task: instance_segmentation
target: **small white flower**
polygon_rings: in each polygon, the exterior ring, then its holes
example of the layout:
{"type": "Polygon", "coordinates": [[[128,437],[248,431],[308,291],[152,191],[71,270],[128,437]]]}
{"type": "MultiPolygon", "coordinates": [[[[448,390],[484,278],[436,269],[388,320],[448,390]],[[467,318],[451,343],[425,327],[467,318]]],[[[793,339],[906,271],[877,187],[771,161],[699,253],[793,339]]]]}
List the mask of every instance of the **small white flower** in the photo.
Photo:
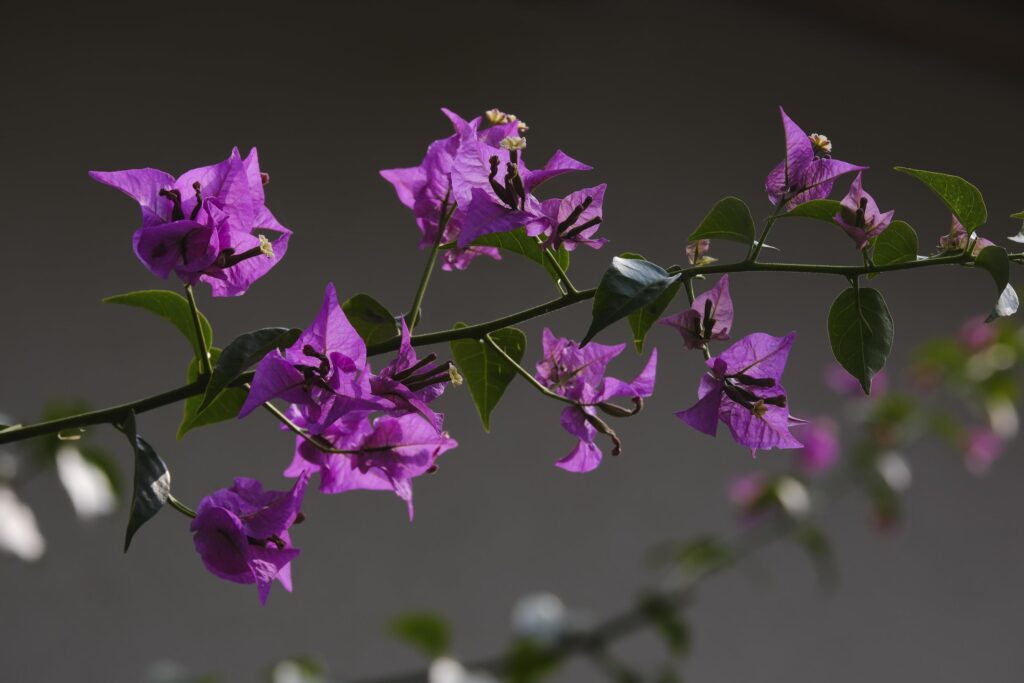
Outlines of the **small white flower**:
{"type": "Polygon", "coordinates": [[[10,553],[22,560],[29,562],[39,560],[45,553],[45,540],[40,532],[33,511],[19,499],[13,491],[5,487],[0,487],[0,550],[10,553]]]}
{"type": "Polygon", "coordinates": [[[65,489],[79,518],[85,520],[89,520],[114,512],[118,503],[107,474],[100,468],[86,459],[76,447],[71,445],[62,445],[56,452],[56,466],[58,477],[65,489]]]}
{"type": "Polygon", "coordinates": [[[511,625],[513,633],[517,636],[531,639],[540,643],[549,644],[556,642],[565,634],[569,626],[569,612],[560,598],[552,593],[538,593],[521,597],[513,608],[511,616],[511,625]]]}
{"type": "Polygon", "coordinates": [[[890,488],[898,492],[906,490],[912,484],[912,472],[904,457],[900,453],[893,451],[888,451],[879,458],[876,466],[880,475],[890,488]]]}

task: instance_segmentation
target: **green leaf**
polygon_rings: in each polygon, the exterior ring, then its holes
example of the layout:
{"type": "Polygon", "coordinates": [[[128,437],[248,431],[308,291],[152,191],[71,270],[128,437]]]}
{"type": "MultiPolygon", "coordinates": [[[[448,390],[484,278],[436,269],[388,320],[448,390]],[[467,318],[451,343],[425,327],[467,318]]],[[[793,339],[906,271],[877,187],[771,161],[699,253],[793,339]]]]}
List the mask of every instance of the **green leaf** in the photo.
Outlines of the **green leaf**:
{"type": "Polygon", "coordinates": [[[947,206],[958,219],[968,233],[971,234],[987,220],[987,209],[982,196],[978,188],[961,177],[940,173],[895,166],[895,170],[915,177],[929,187],[947,206]]]}
{"type": "Polygon", "coordinates": [[[675,560],[683,571],[689,574],[700,574],[713,569],[733,559],[733,550],[719,539],[713,536],[702,536],[682,545],[675,553],[675,560]]]}
{"type": "Polygon", "coordinates": [[[975,259],[975,265],[989,272],[995,283],[999,299],[987,319],[987,322],[1016,313],[1019,307],[1019,300],[1013,287],[1009,284],[1010,264],[1008,253],[1004,248],[995,245],[984,248],[975,259]]]}
{"type": "Polygon", "coordinates": [[[680,274],[670,274],[662,268],[650,262],[633,258],[614,257],[610,268],[606,271],[599,284],[595,293],[592,311],[592,322],[580,345],[584,346],[600,331],[622,318],[654,302],[671,286],[679,280],[680,274]]]}
{"type": "Polygon", "coordinates": [[[749,246],[753,243],[755,236],[755,226],[750,211],[743,201],[735,197],[729,196],[719,201],[704,218],[698,227],[688,238],[688,242],[693,242],[704,239],[722,239],[739,242],[749,246]]]}
{"type": "MultiPolygon", "coordinates": [[[[192,346],[195,356],[200,353],[197,343],[190,307],[186,298],[172,291],[160,290],[144,290],[108,297],[102,300],[105,303],[113,303],[131,306],[147,310],[168,321],[182,333],[192,346]]],[[[200,313],[200,323],[207,346],[212,345],[212,328],[208,320],[200,313]]]]}
{"type": "MultiPolygon", "coordinates": [[[[516,375],[516,369],[504,358],[482,340],[476,339],[451,340],[450,346],[455,364],[467,384],[481,419],[485,432],[490,430],[490,415],[500,400],[507,387],[516,375]]],[[[525,352],[527,341],[526,336],[520,329],[509,327],[490,333],[491,339],[517,363],[521,362],[525,352]]],[[[458,322],[453,328],[458,329],[467,326],[458,322]]]]}
{"type": "Polygon", "coordinates": [[[1007,251],[1001,247],[993,245],[982,250],[975,259],[975,265],[989,272],[995,282],[997,293],[1001,294],[1005,288],[1009,281],[1010,267],[1010,263],[1007,251]]]}
{"type": "Polygon", "coordinates": [[[157,514],[167,501],[170,494],[171,475],[166,465],[149,444],[137,434],[135,415],[131,410],[121,427],[134,451],[135,466],[132,498],[124,548],[126,553],[133,537],[140,527],[157,514]]]}
{"type": "Polygon", "coordinates": [[[507,666],[506,675],[508,683],[534,683],[554,673],[559,666],[560,658],[550,649],[530,639],[519,639],[514,642],[507,655],[507,666]]]}
{"type": "Polygon", "coordinates": [[[855,378],[860,382],[865,394],[869,394],[873,376],[882,369],[891,349],[893,334],[893,322],[882,295],[876,290],[868,288],[849,288],[841,293],[833,303],[828,316],[828,332],[833,353],[837,361],[855,378]]]}
{"type": "Polygon", "coordinates": [[[834,217],[840,210],[841,204],[838,200],[821,199],[809,201],[801,204],[785,214],[779,218],[792,217],[803,217],[810,218],[834,224],[834,217]]]}
{"type": "MultiPolygon", "coordinates": [[[[555,280],[559,277],[556,271],[551,267],[535,237],[528,236],[524,227],[507,232],[493,233],[482,236],[473,241],[473,245],[480,246],[490,246],[521,255],[544,267],[555,280]]],[[[561,246],[555,254],[560,267],[567,272],[570,262],[570,256],[568,251],[561,246]]]]}
{"type": "MultiPolygon", "coordinates": [[[[895,220],[879,235],[874,240],[874,246],[872,254],[872,260],[875,265],[882,266],[915,261],[918,253],[918,237],[913,228],[905,222],[900,220],[895,220]]],[[[873,278],[877,273],[869,274],[869,278],[873,278]]]]}
{"type": "Polygon", "coordinates": [[[679,614],[679,607],[673,604],[662,595],[652,594],[641,599],[640,608],[655,627],[664,640],[670,652],[676,656],[684,656],[689,651],[691,640],[690,630],[679,614]]]}
{"type": "MultiPolygon", "coordinates": [[[[670,285],[664,292],[651,302],[629,314],[628,321],[632,331],[634,344],[638,353],[642,353],[646,335],[654,323],[660,318],[676,296],[682,284],[682,280],[677,280],[674,284],[670,285]]],[[[626,252],[621,254],[621,258],[645,260],[643,256],[634,252],[626,252]]]]}
{"type": "MultiPolygon", "coordinates": [[[[247,396],[247,391],[241,388],[233,387],[220,392],[214,400],[200,413],[199,409],[205,397],[201,396],[192,396],[185,400],[183,419],[177,432],[176,438],[181,439],[185,434],[193,429],[203,426],[232,419],[237,416],[247,396]]],[[[201,373],[197,358],[193,358],[189,365],[187,372],[187,379],[189,383],[196,381],[201,373]]],[[[217,364],[223,351],[215,347],[210,349],[211,362],[217,364]]]]}
{"type": "Polygon", "coordinates": [[[1015,219],[1024,219],[1024,211],[1022,211],[1010,215],[1009,217],[1015,219]]]}
{"type": "Polygon", "coordinates": [[[271,327],[257,330],[243,334],[228,344],[215,360],[210,361],[215,364],[205,393],[196,411],[197,415],[203,413],[225,389],[249,368],[258,362],[269,352],[274,349],[285,349],[293,345],[302,333],[300,329],[291,329],[280,327],[271,327]]]}
{"type": "Polygon", "coordinates": [[[385,306],[366,294],[357,294],[340,305],[349,321],[367,345],[372,345],[392,339],[400,334],[400,328],[395,317],[385,306]]]}
{"type": "Polygon", "coordinates": [[[391,624],[389,630],[393,636],[411,645],[419,650],[429,659],[434,659],[448,653],[450,649],[450,629],[448,623],[440,616],[432,612],[421,611],[408,613],[398,616],[391,624]]]}

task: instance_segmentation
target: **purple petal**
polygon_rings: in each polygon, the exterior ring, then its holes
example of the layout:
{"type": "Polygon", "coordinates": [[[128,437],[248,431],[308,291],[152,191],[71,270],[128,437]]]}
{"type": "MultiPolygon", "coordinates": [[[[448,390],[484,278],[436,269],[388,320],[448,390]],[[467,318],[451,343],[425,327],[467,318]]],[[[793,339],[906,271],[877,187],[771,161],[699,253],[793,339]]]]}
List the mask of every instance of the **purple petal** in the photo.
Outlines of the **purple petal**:
{"type": "Polygon", "coordinates": [[[709,391],[700,398],[697,403],[685,410],[676,413],[677,417],[691,427],[710,436],[716,436],[718,426],[720,409],[723,401],[723,386],[721,382],[714,382],[709,391]]]}
{"type": "Polygon", "coordinates": [[[399,168],[384,170],[379,172],[382,177],[393,185],[401,203],[411,210],[414,206],[417,196],[426,183],[426,173],[422,165],[417,167],[399,168]]]}
{"type": "MultiPolygon", "coordinates": [[[[758,378],[770,378],[776,381],[780,381],[795,335],[795,331],[783,337],[776,337],[763,333],[754,333],[742,338],[717,357],[725,363],[729,374],[744,374],[758,378]]],[[[708,362],[708,366],[712,367],[713,360],[708,362]]]]}
{"type": "Polygon", "coordinates": [[[580,440],[573,450],[566,456],[556,462],[556,466],[567,471],[577,473],[584,473],[589,472],[595,469],[600,465],[603,455],[599,447],[594,443],[580,440]]]}
{"type": "Polygon", "coordinates": [[[457,241],[459,248],[466,248],[477,238],[484,235],[499,232],[506,232],[517,229],[531,220],[531,216],[525,212],[508,208],[489,192],[477,187],[470,190],[470,199],[461,215],[462,229],[457,241]]]}
{"type": "Polygon", "coordinates": [[[736,442],[755,451],[774,448],[799,448],[803,445],[789,431],[790,426],[788,408],[766,405],[764,414],[760,416],[756,415],[750,410],[727,399],[722,402],[721,417],[729,428],[733,438],[736,442]]]}
{"type": "Polygon", "coordinates": [[[604,385],[599,398],[595,399],[597,403],[619,397],[648,397],[653,394],[655,384],[657,360],[657,350],[653,349],[648,361],[643,369],[633,381],[628,383],[609,377],[604,379],[604,385]]]}
{"type": "Polygon", "coordinates": [[[536,187],[550,179],[568,172],[577,171],[590,171],[592,167],[576,160],[558,149],[541,170],[531,171],[520,165],[520,174],[527,192],[532,192],[536,187]]]}
{"type": "Polygon", "coordinates": [[[207,570],[219,578],[238,583],[253,583],[255,579],[249,566],[249,544],[239,519],[227,510],[218,507],[197,510],[197,516],[190,525],[195,548],[207,570]]]}
{"type": "Polygon", "coordinates": [[[309,363],[310,359],[302,355],[302,350],[307,344],[324,356],[339,352],[351,360],[359,368],[366,366],[366,348],[364,342],[350,323],[340,307],[334,285],[329,283],[326,288],[323,303],[317,317],[310,327],[306,329],[296,342],[286,353],[286,357],[293,362],[309,363]]]}
{"type": "Polygon", "coordinates": [[[173,188],[175,178],[162,170],[148,168],[108,172],[90,171],[89,175],[92,179],[121,191],[138,202],[143,214],[144,226],[169,221],[171,216],[172,203],[159,195],[160,190],[173,188]]]}
{"type": "Polygon", "coordinates": [[[281,357],[277,351],[270,351],[258,364],[246,399],[237,417],[243,418],[265,402],[279,397],[294,403],[301,403],[309,400],[308,395],[301,388],[305,382],[303,374],[295,368],[293,364],[281,357]]]}
{"type": "MultiPolygon", "coordinates": [[[[204,274],[199,280],[210,284],[213,297],[238,296],[244,294],[252,284],[280,262],[287,251],[290,234],[284,234],[271,242],[273,256],[261,254],[240,262],[226,269],[217,269],[215,273],[204,274]]],[[[243,253],[261,246],[259,238],[249,233],[231,231],[230,240],[235,253],[243,253]]]]}
{"type": "Polygon", "coordinates": [[[215,230],[191,220],[180,220],[141,228],[133,234],[133,247],[137,256],[150,271],[165,280],[171,272],[180,268],[179,276],[199,271],[209,266],[218,256],[217,239],[215,230]]]}

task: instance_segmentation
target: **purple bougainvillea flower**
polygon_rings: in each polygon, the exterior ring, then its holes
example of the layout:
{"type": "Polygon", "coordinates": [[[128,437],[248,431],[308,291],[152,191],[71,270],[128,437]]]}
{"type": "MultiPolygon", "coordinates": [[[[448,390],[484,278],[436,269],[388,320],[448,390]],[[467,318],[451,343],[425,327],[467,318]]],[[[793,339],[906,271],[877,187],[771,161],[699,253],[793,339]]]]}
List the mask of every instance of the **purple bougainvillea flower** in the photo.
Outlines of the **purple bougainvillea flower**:
{"type": "Polygon", "coordinates": [[[786,394],[780,381],[795,334],[791,333],[785,337],[776,337],[762,333],[754,333],[739,340],[720,355],[707,360],[708,372],[702,377],[698,390],[698,402],[689,409],[680,412],[676,415],[690,426],[708,435],[716,436],[719,420],[727,425],[735,441],[755,452],[760,449],[783,448],[799,448],[803,445],[790,433],[789,428],[797,422],[789,413],[786,394]]]}
{"type": "Polygon", "coordinates": [[[798,205],[811,200],[826,198],[830,193],[835,181],[839,176],[867,168],[831,158],[832,143],[825,136],[818,134],[808,135],[779,107],[786,139],[786,158],[768,174],[764,186],[773,205],[782,205],[782,211],[789,211],[798,205]]]}
{"type": "Polygon", "coordinates": [[[620,445],[616,436],[597,415],[598,408],[615,398],[633,398],[638,410],[642,399],[653,394],[656,373],[657,353],[654,349],[645,367],[631,383],[605,376],[606,365],[624,350],[625,344],[610,346],[591,343],[581,350],[576,342],[569,339],[555,337],[549,329],[543,331],[543,358],[537,365],[535,377],[543,385],[554,392],[578,402],[580,406],[569,406],[561,413],[561,425],[569,433],[579,439],[577,446],[566,456],[556,463],[558,467],[573,472],[588,472],[598,467],[603,456],[601,449],[595,443],[598,434],[603,433],[611,438],[616,446],[612,454],[618,454],[620,445]]]}
{"type": "Polygon", "coordinates": [[[995,245],[992,241],[982,237],[976,233],[969,235],[956,216],[952,215],[951,229],[948,234],[940,238],[939,244],[940,250],[944,253],[956,253],[963,252],[970,245],[972,257],[977,257],[984,248],[995,245]]]}
{"type": "MultiPolygon", "coordinates": [[[[393,184],[401,202],[413,211],[422,234],[421,249],[431,246],[440,238],[443,243],[458,241],[456,246],[445,251],[441,267],[446,270],[463,270],[475,258],[480,256],[501,259],[497,248],[469,245],[478,235],[521,226],[523,222],[513,225],[515,218],[505,224],[513,227],[490,226],[496,229],[478,229],[509,212],[507,204],[490,205],[498,199],[491,183],[491,157],[496,157],[499,166],[511,161],[509,140],[520,140],[526,126],[512,115],[496,110],[489,111],[486,118],[491,125],[481,129],[482,121],[479,117],[469,121],[446,109],[441,109],[454,126],[454,135],[432,142],[420,166],[381,171],[381,176],[393,184]],[[483,200],[469,211],[474,188],[480,190],[483,200]],[[438,235],[443,214],[448,215],[444,235],[438,235]],[[466,222],[472,225],[472,236],[463,236],[466,222]]],[[[497,186],[503,196],[506,192],[505,185],[523,196],[548,179],[570,171],[591,169],[558,150],[542,169],[531,171],[522,163],[520,150],[516,150],[514,168],[506,168],[504,185],[497,186]]]]}
{"type": "Polygon", "coordinates": [[[968,352],[973,353],[983,350],[995,342],[998,336],[998,328],[986,322],[986,316],[977,316],[966,320],[959,330],[958,339],[968,352]]]}
{"type": "Polygon", "coordinates": [[[292,546],[288,530],[299,518],[303,497],[308,481],[308,474],[302,474],[290,491],[263,491],[261,483],[255,479],[237,478],[231,488],[219,490],[203,499],[197,508],[191,527],[195,547],[205,567],[213,574],[223,579],[243,584],[256,583],[261,604],[265,604],[273,581],[277,579],[288,592],[292,590],[290,564],[300,552],[292,546]]]}
{"type": "Polygon", "coordinates": [[[292,346],[282,352],[276,349],[267,354],[257,365],[249,394],[239,413],[239,418],[244,417],[261,404],[275,398],[282,398],[300,407],[313,433],[317,433],[346,413],[353,412],[367,414],[373,411],[394,407],[390,402],[372,394],[365,343],[349,322],[339,304],[333,283],[326,288],[323,304],[317,317],[292,346]]]}
{"type": "MultiPolygon", "coordinates": [[[[413,519],[412,479],[434,470],[437,457],[459,444],[445,432],[437,430],[433,424],[417,412],[398,416],[384,415],[371,420],[343,419],[330,425],[321,436],[334,447],[347,453],[326,453],[302,437],[297,437],[295,457],[285,476],[305,476],[314,471],[320,472],[320,492],[338,493],[354,490],[391,490],[408,505],[409,517],[413,519]]],[[[296,415],[300,427],[304,425],[300,416],[296,415]]]]}
{"type": "Polygon", "coordinates": [[[527,226],[528,234],[547,235],[546,246],[556,249],[563,246],[571,252],[578,245],[584,245],[597,250],[608,241],[594,236],[600,226],[602,219],[603,200],[606,189],[606,183],[594,187],[574,192],[561,199],[549,199],[540,203],[527,226]]]}
{"type": "Polygon", "coordinates": [[[411,339],[408,327],[403,319],[402,324],[401,344],[397,356],[377,375],[372,377],[370,381],[371,390],[373,394],[389,401],[395,406],[388,411],[392,415],[399,415],[408,412],[418,413],[425,418],[440,432],[443,424],[443,416],[430,409],[428,404],[442,395],[451,378],[451,363],[436,363],[436,354],[431,353],[422,359],[418,358],[411,344],[411,339]]]}
{"type": "Polygon", "coordinates": [[[461,229],[458,238],[458,247],[465,248],[482,235],[513,230],[525,226],[529,234],[534,236],[542,233],[547,226],[547,216],[540,202],[532,193],[542,182],[567,172],[592,168],[558,151],[541,171],[531,172],[526,169],[521,158],[527,142],[513,125],[496,144],[482,138],[464,129],[452,168],[452,194],[459,206],[458,212],[461,229]]]}
{"type": "Polygon", "coordinates": [[[829,418],[820,418],[794,428],[795,434],[802,446],[796,453],[797,464],[801,471],[810,476],[816,476],[828,471],[838,460],[840,453],[837,424],[829,418]]]}
{"type": "Polygon", "coordinates": [[[661,319],[658,323],[677,329],[683,338],[685,348],[690,349],[702,348],[710,340],[728,340],[734,316],[734,310],[728,287],[728,275],[723,275],[714,287],[695,298],[691,308],[672,316],[661,319]]]}
{"type": "Polygon", "coordinates": [[[854,180],[848,193],[841,201],[840,211],[833,217],[836,222],[856,243],[859,249],[864,249],[870,240],[880,234],[891,224],[894,212],[891,210],[883,214],[879,210],[875,201],[862,187],[862,173],[858,173],[854,180]]]}
{"type": "Polygon", "coordinates": [[[201,281],[210,284],[214,296],[236,296],[244,293],[252,283],[271,269],[285,255],[291,231],[280,224],[266,206],[263,186],[269,177],[260,171],[257,153],[254,147],[244,161],[235,147],[228,159],[215,165],[192,169],[176,179],[165,172],[150,168],[109,172],[90,171],[90,176],[97,181],[120,190],[137,201],[142,211],[142,226],[133,235],[133,247],[137,256],[152,273],[165,279],[174,271],[184,283],[193,285],[201,281]],[[278,235],[273,242],[265,236],[264,232],[278,235]]]}
{"type": "Polygon", "coordinates": [[[1004,440],[989,427],[973,427],[967,430],[964,440],[964,455],[966,467],[973,475],[980,476],[987,474],[995,462],[1002,454],[1004,447],[1004,440]]]}

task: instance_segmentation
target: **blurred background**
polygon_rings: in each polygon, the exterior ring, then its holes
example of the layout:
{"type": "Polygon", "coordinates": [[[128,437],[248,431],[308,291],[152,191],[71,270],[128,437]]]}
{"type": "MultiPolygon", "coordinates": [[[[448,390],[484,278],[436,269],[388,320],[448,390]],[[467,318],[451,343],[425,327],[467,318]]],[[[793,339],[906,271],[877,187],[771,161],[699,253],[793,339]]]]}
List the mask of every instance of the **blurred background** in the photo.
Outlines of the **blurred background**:
{"type": "MultiPolygon", "coordinates": [[[[232,146],[258,146],[274,214],[295,232],[287,259],[239,300],[199,298],[220,343],[267,324],[305,327],[315,315],[327,280],[345,297],[366,291],[397,312],[407,308],[423,265],[415,225],[377,169],[418,164],[428,142],[449,133],[441,105],[470,117],[496,106],[529,121],[532,164],[559,148],[596,168],[545,188],[551,194],[605,181],[610,185],[601,232],[611,244],[573,259],[574,281],[595,284],[613,253],[632,249],[666,265],[682,261],[686,237],[716,200],[734,193],[764,216],[763,176],[782,157],[780,103],[805,130],[830,135],[837,158],[872,166],[867,186],[879,203],[916,227],[925,253],[948,228],[948,213],[923,186],[888,169],[897,164],[958,173],[978,185],[988,198],[990,239],[1016,233],[1020,224],[1003,217],[1024,207],[1020,170],[1021,17],[988,3],[935,2],[919,12],[895,3],[792,3],[436,2],[355,6],[275,3],[17,5],[8,7],[0,31],[0,186],[4,243],[0,410],[20,422],[36,421],[50,398],[80,397],[100,408],[181,385],[190,349],[164,322],[140,311],[99,303],[108,295],[160,286],[130,251],[139,211],[131,201],[89,180],[87,170],[152,166],[174,172],[223,159],[232,146]]],[[[47,540],[46,554],[34,564],[0,556],[0,679],[7,681],[137,681],[154,660],[168,660],[233,681],[254,681],[275,658],[315,653],[341,678],[393,673],[421,664],[415,652],[385,635],[391,617],[412,607],[442,611],[456,624],[455,654],[470,658],[495,652],[506,642],[510,607],[524,594],[550,590],[594,619],[621,609],[659,579],[644,557],[655,543],[734,528],[736,518],[724,493],[730,478],[772,466],[784,453],[766,452],[756,460],[725,437],[714,441],[688,429],[670,414],[691,404],[701,365],[670,330],[655,329],[649,339],[661,352],[658,390],[642,417],[617,424],[626,452],[589,475],[571,475],[552,466],[573,444],[558,424],[559,407],[514,382],[485,436],[466,390],[451,391],[440,406],[460,447],[444,457],[439,474],[416,481],[416,522],[391,494],[308,495],[292,596],[276,589],[262,609],[252,587],[223,583],[202,569],[182,516],[162,512],[121,552],[126,509],[83,526],[54,477],[36,477],[21,490],[47,540]]],[[[907,453],[915,467],[903,527],[882,535],[872,527],[864,501],[852,496],[823,514],[843,573],[836,591],[821,590],[805,557],[791,547],[773,547],[747,568],[709,583],[687,614],[695,629],[694,650],[682,669],[689,681],[1019,681],[1024,664],[1019,631],[1024,561],[1024,465],[1014,444],[986,478],[970,476],[956,451],[928,439],[907,453]]],[[[831,357],[823,320],[843,282],[781,274],[733,276],[738,333],[799,331],[785,379],[795,414],[841,414],[843,404],[821,381],[831,357]]],[[[140,416],[139,429],[172,467],[176,495],[189,503],[243,474],[283,489],[293,441],[263,414],[174,437],[181,411],[177,405],[140,416]]],[[[899,386],[915,346],[991,308],[993,284],[982,272],[931,270],[877,279],[896,321],[891,380],[899,386]]],[[[501,263],[478,259],[466,273],[437,273],[425,304],[423,331],[487,319],[552,297],[552,283],[530,263],[509,255],[501,263]]],[[[819,223],[793,222],[772,234],[786,261],[857,261],[846,236],[819,223]]],[[[590,319],[585,305],[524,325],[531,342],[525,363],[535,363],[542,327],[579,338],[590,319]]],[[[130,480],[130,453],[113,429],[99,428],[93,441],[117,454],[123,481],[130,480]]],[[[661,654],[654,637],[625,640],[619,652],[642,665],[661,654]]],[[[596,674],[586,661],[573,661],[555,680],[592,681],[596,674]]],[[[613,376],[632,378],[643,360],[630,350],[610,368],[613,376]]],[[[621,322],[599,341],[627,338],[621,322]]]]}

